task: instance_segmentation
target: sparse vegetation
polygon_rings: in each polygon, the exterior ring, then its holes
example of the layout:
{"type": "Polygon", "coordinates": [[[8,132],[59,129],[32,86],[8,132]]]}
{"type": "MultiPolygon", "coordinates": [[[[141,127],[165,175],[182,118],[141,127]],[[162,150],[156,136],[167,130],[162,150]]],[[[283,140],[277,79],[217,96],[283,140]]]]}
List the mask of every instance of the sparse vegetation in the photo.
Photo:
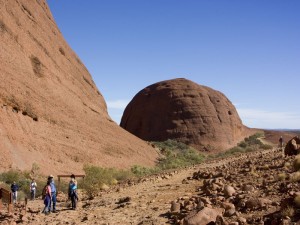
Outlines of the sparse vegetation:
{"type": "Polygon", "coordinates": [[[265,150],[270,149],[272,149],[272,147],[273,146],[262,143],[260,139],[263,135],[262,133],[257,133],[255,134],[250,136],[244,139],[244,141],[241,141],[237,146],[230,149],[228,151],[222,152],[216,155],[212,156],[212,158],[225,158],[231,156],[254,151],[261,149],[265,150]]]}
{"type": "Polygon", "coordinates": [[[296,182],[300,181],[300,171],[297,171],[297,172],[290,174],[290,181],[292,182],[296,182]]]}
{"type": "Polygon", "coordinates": [[[291,206],[287,206],[287,207],[281,210],[281,214],[283,217],[287,217],[285,216],[289,217],[293,217],[295,214],[295,209],[291,206]]]}
{"type": "Polygon", "coordinates": [[[300,170],[300,155],[296,156],[294,161],[293,164],[294,170],[296,171],[300,170]]]}
{"type": "Polygon", "coordinates": [[[157,167],[153,168],[144,167],[137,165],[135,165],[131,167],[131,171],[135,176],[140,177],[156,173],[160,171],[161,170],[157,167]]]}
{"type": "MultiPolygon", "coordinates": [[[[32,175],[30,172],[26,171],[23,172],[18,170],[10,170],[1,174],[0,175],[0,184],[2,181],[2,187],[3,187],[9,190],[12,183],[15,181],[18,185],[20,189],[19,190],[18,198],[20,199],[24,199],[25,197],[29,198],[30,196],[30,188],[29,190],[31,179],[32,179],[32,175]]],[[[43,188],[45,184],[45,180],[36,176],[35,177],[37,184],[37,196],[42,193],[42,188],[43,188]]],[[[39,166],[37,164],[33,164],[33,168],[35,169],[39,166]]]]}
{"type": "Polygon", "coordinates": [[[85,165],[84,167],[85,175],[86,175],[84,183],[82,184],[83,190],[84,188],[86,192],[89,197],[93,197],[97,195],[101,190],[104,184],[107,185],[112,185],[116,184],[116,181],[120,181],[128,179],[128,178],[132,177],[132,175],[129,171],[119,170],[112,168],[103,168],[95,166],[89,165],[85,165]]]}
{"type": "Polygon", "coordinates": [[[200,163],[204,161],[204,156],[185,144],[170,140],[163,142],[154,142],[153,144],[159,148],[163,156],[158,162],[157,166],[153,168],[149,168],[138,165],[134,165],[131,169],[126,171],[122,170],[118,170],[113,168],[103,168],[95,166],[89,165],[84,166],[84,170],[86,175],[84,183],[82,185],[86,192],[89,197],[93,197],[99,193],[104,185],[113,185],[121,181],[131,178],[145,176],[160,172],[164,170],[178,168],[200,163]]]}
{"type": "Polygon", "coordinates": [[[287,177],[288,176],[284,173],[280,173],[279,175],[278,173],[278,180],[280,181],[284,181],[287,177]]]}
{"type": "Polygon", "coordinates": [[[300,195],[299,195],[295,197],[294,200],[295,205],[299,208],[300,208],[300,195]]]}
{"type": "Polygon", "coordinates": [[[204,155],[200,153],[196,150],[189,146],[179,142],[172,140],[168,140],[164,142],[153,142],[153,144],[159,148],[163,156],[159,161],[157,167],[161,170],[180,168],[192,165],[199,164],[204,161],[205,157],[204,155]]]}

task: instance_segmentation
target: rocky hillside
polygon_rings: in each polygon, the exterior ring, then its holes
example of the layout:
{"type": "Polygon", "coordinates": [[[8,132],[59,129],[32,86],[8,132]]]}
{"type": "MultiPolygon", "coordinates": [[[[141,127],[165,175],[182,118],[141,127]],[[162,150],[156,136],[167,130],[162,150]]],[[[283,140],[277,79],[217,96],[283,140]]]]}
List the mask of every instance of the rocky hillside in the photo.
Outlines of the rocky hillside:
{"type": "Polygon", "coordinates": [[[213,150],[223,150],[233,146],[251,132],[248,128],[244,126],[233,104],[220,92],[205,86],[199,85],[187,79],[176,79],[159,82],[151,85],[142,90],[134,97],[125,110],[120,125],[125,129],[144,140],[151,141],[164,141],[168,139],[174,139],[194,147],[200,150],[212,151],[213,150]]]}
{"type": "Polygon", "coordinates": [[[124,168],[134,164],[153,165],[157,157],[157,153],[147,144],[122,129],[109,118],[105,101],[95,85],[90,74],[77,56],[68,45],[57,27],[45,0],[0,0],[0,91],[0,148],[1,154],[0,171],[11,168],[28,169],[35,163],[44,171],[51,171],[51,173],[80,172],[83,164],[90,163],[108,167],[124,168]]]}

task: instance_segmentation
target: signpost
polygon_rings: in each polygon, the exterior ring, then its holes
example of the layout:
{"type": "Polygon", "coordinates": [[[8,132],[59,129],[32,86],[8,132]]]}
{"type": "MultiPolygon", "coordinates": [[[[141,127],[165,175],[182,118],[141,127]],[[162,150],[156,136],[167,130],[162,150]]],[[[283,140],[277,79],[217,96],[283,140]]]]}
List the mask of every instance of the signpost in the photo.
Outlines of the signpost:
{"type": "MultiPolygon", "coordinates": [[[[58,189],[57,187],[58,191],[60,187],[60,178],[69,178],[72,176],[70,175],[58,175],[58,189]]],[[[79,177],[84,179],[85,177],[85,175],[75,175],[76,179],[77,178],[79,177]]]]}
{"type": "Polygon", "coordinates": [[[0,210],[1,210],[3,206],[2,203],[7,203],[8,205],[8,212],[11,213],[12,211],[12,193],[10,191],[3,188],[1,188],[0,191],[0,210]]]}

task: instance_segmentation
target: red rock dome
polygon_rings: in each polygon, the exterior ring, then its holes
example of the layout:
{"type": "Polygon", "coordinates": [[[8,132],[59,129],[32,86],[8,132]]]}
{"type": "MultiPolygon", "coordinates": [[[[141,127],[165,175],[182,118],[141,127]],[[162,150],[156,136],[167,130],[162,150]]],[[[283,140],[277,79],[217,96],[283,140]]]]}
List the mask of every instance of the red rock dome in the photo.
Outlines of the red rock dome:
{"type": "Polygon", "coordinates": [[[128,105],[125,110],[120,125],[125,129],[143,140],[152,141],[163,141],[169,139],[174,139],[192,146],[200,150],[211,150],[218,149],[222,150],[231,147],[244,138],[247,129],[243,124],[233,104],[220,92],[212,89],[208,87],[199,85],[187,79],[181,78],[159,82],[149,86],[139,92],[128,105]]]}

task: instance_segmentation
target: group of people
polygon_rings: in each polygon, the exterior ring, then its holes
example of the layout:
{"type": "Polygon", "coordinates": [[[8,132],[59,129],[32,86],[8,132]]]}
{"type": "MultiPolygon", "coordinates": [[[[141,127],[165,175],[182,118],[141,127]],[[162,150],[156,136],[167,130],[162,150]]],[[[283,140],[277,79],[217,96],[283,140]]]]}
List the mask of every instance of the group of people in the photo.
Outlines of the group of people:
{"type": "MultiPolygon", "coordinates": [[[[43,197],[45,208],[44,206],[43,213],[48,214],[51,212],[56,213],[56,201],[57,191],[52,174],[48,178],[46,186],[44,188],[43,193],[43,197]]],[[[71,206],[74,211],[76,208],[76,202],[78,201],[77,186],[77,182],[73,173],[70,177],[71,177],[71,179],[69,183],[68,192],[68,196],[71,200],[71,206]]]]}
{"type": "MultiPolygon", "coordinates": [[[[57,213],[56,206],[57,189],[54,182],[54,178],[53,175],[49,175],[51,176],[48,176],[47,183],[43,189],[42,197],[45,206],[42,212],[46,214],[49,214],[50,212],[57,213]]],[[[77,186],[77,182],[73,173],[70,177],[71,179],[69,183],[68,192],[68,196],[70,200],[71,198],[71,206],[74,211],[76,208],[76,202],[78,201],[77,186]]],[[[19,188],[18,184],[14,181],[11,186],[12,195],[13,203],[16,203],[18,194],[19,188]]],[[[30,190],[31,200],[33,200],[36,198],[37,184],[34,178],[30,183],[30,190]]]]}

